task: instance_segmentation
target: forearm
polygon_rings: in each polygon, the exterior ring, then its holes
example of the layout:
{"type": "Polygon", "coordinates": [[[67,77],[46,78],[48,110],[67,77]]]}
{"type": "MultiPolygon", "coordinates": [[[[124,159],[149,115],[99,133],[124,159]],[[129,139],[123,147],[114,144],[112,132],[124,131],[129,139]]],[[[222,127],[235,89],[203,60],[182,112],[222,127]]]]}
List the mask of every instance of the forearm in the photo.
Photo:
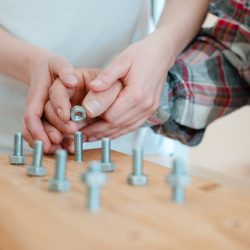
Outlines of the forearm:
{"type": "Polygon", "coordinates": [[[161,17],[158,25],[155,32],[159,38],[159,42],[162,50],[171,55],[174,61],[180,53],[189,43],[193,39],[200,29],[206,17],[208,10],[210,0],[173,0],[168,0],[165,6],[161,17]]]}
{"type": "Polygon", "coordinates": [[[34,46],[23,41],[13,36],[4,30],[5,29],[0,28],[0,42],[1,40],[0,47],[0,73],[3,74],[8,75],[15,78],[20,80],[26,83],[30,83],[30,75],[31,67],[35,62],[38,58],[41,59],[46,56],[50,54],[47,50],[34,46]]]}

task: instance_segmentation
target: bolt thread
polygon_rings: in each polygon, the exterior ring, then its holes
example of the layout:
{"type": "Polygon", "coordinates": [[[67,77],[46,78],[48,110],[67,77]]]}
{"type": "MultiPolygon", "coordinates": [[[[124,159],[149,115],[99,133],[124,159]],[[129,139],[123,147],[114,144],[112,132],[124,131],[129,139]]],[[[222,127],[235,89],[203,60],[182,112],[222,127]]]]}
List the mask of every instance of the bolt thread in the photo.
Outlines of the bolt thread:
{"type": "Polygon", "coordinates": [[[172,200],[177,203],[183,203],[185,200],[185,191],[184,187],[180,186],[175,186],[177,187],[173,187],[172,194],[172,200]]]}
{"type": "Polygon", "coordinates": [[[76,133],[75,131],[74,138],[74,150],[75,152],[74,157],[75,161],[81,162],[82,160],[83,162],[83,136],[81,131],[77,131],[76,133]]]}
{"type": "Polygon", "coordinates": [[[89,187],[88,190],[88,200],[87,205],[88,209],[92,210],[90,211],[95,211],[99,210],[100,206],[100,187],[89,187]]]}
{"type": "Polygon", "coordinates": [[[138,148],[134,148],[133,153],[133,172],[132,174],[137,176],[141,176],[142,175],[143,163],[143,151],[141,147],[136,147],[138,148]]]}
{"type": "Polygon", "coordinates": [[[33,161],[33,166],[38,167],[40,167],[42,165],[43,153],[43,142],[41,141],[35,141],[35,145],[33,153],[33,158],[32,163],[33,161]]]}
{"type": "Polygon", "coordinates": [[[67,154],[67,151],[65,150],[57,150],[56,153],[56,163],[55,174],[54,179],[62,181],[65,179],[66,171],[67,154]]]}
{"type": "Polygon", "coordinates": [[[13,152],[14,156],[22,156],[23,152],[23,139],[22,134],[23,133],[19,132],[15,134],[14,139],[14,150],[13,152]]]}
{"type": "Polygon", "coordinates": [[[110,139],[105,137],[105,138],[102,139],[102,158],[101,162],[104,163],[109,163],[110,161],[110,139]]]}

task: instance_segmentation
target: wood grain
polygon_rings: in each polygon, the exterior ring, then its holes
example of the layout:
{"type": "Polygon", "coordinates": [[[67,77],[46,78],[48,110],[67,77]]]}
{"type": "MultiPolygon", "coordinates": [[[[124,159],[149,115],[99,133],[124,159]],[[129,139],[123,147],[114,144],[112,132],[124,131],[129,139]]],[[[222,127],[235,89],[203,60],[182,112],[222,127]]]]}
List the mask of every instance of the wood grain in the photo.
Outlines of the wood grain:
{"type": "MultiPolygon", "coordinates": [[[[102,210],[96,214],[91,214],[85,209],[86,199],[86,191],[84,185],[79,181],[80,174],[86,170],[87,161],[100,159],[100,150],[91,150],[84,153],[86,162],[82,165],[77,165],[71,156],[68,161],[67,178],[71,181],[72,187],[68,193],[61,194],[50,192],[48,188],[48,182],[54,171],[54,157],[45,157],[44,162],[48,172],[47,176],[40,178],[26,176],[26,169],[28,164],[24,167],[17,167],[9,165],[7,156],[0,157],[0,250],[38,250],[119,249],[240,249],[250,249],[250,194],[198,178],[193,178],[192,183],[187,190],[187,202],[183,205],[176,205],[170,201],[170,189],[163,179],[169,170],[145,161],[145,172],[149,177],[149,184],[145,187],[135,187],[127,185],[126,181],[131,169],[131,157],[117,152],[112,152],[112,159],[117,165],[117,171],[108,174],[108,181],[102,192],[102,210]]],[[[30,155],[27,162],[31,162],[30,155]]]]}

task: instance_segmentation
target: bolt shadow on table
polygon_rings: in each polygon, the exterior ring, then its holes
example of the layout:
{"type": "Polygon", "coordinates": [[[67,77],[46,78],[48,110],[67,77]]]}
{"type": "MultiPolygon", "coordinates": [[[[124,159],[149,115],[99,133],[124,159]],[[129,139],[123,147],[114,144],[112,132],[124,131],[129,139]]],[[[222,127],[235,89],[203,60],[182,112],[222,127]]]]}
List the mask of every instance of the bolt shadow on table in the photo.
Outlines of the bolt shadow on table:
{"type": "Polygon", "coordinates": [[[86,208],[87,188],[81,180],[81,174],[87,170],[87,162],[93,160],[101,160],[101,150],[90,150],[84,152],[84,162],[80,164],[74,160],[74,156],[69,156],[67,164],[67,178],[71,183],[71,189],[64,193],[57,193],[49,190],[49,182],[54,177],[55,156],[44,156],[43,165],[46,169],[46,176],[36,177],[27,177],[27,167],[32,164],[32,157],[27,155],[27,162],[25,166],[10,165],[8,156],[0,156],[0,249],[13,250],[24,250],[103,249],[250,249],[250,194],[233,188],[199,178],[193,176],[191,184],[187,187],[185,204],[176,204],[171,201],[171,189],[164,179],[170,171],[153,163],[144,162],[144,171],[148,178],[146,186],[132,186],[127,184],[127,179],[131,171],[132,161],[131,157],[112,150],[112,161],[117,165],[114,172],[107,173],[107,181],[103,187],[101,197],[101,208],[98,213],[92,213],[86,208]]]}

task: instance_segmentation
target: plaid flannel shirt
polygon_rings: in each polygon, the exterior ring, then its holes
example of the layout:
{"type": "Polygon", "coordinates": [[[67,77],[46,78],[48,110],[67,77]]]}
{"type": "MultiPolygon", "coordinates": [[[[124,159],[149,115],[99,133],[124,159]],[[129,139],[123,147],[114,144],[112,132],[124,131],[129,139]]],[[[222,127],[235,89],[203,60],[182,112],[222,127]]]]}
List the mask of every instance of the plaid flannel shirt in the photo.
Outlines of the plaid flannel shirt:
{"type": "Polygon", "coordinates": [[[166,82],[163,89],[159,109],[148,120],[146,124],[150,126],[157,132],[162,133],[171,138],[176,139],[187,145],[192,146],[196,145],[202,140],[206,127],[216,119],[250,103],[250,0],[216,0],[211,2],[209,11],[217,17],[217,22],[213,27],[207,28],[202,28],[197,36],[177,59],[175,64],[169,72],[166,82]]]}

